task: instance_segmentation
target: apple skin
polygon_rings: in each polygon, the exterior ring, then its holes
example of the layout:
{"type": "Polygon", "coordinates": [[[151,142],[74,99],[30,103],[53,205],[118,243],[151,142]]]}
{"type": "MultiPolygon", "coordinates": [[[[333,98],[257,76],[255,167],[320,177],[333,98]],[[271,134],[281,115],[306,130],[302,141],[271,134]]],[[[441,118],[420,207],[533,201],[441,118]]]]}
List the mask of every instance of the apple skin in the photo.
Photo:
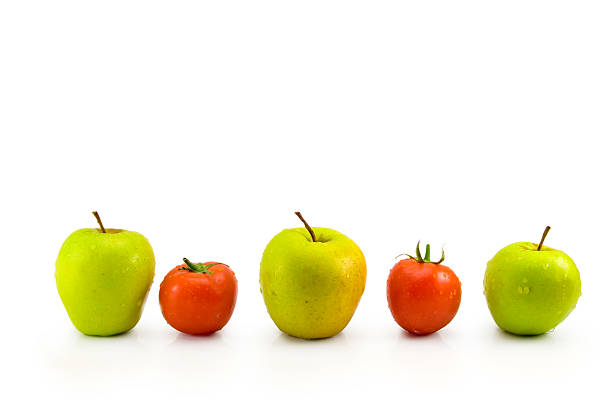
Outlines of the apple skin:
{"type": "Polygon", "coordinates": [[[87,228],[75,231],[63,243],[56,262],[56,279],[57,289],[71,321],[78,330],[87,335],[108,336],[119,334],[132,329],[139,320],[154,276],[155,262],[153,251],[147,239],[139,233],[116,229],[106,229],[107,233],[103,233],[99,230],[87,228]]]}
{"type": "Polygon", "coordinates": [[[364,256],[359,247],[348,237],[334,230],[325,228],[312,228],[318,240],[314,243],[306,228],[284,229],[270,241],[263,254],[260,272],[260,286],[267,309],[272,319],[278,328],[287,334],[304,339],[314,339],[331,337],[342,331],[352,318],[365,288],[366,278],[366,264],[364,256]]]}
{"type": "Polygon", "coordinates": [[[508,332],[519,335],[537,335],[545,333],[560,324],[574,309],[581,294],[581,284],[579,271],[570,257],[562,251],[543,246],[539,252],[535,243],[521,242],[509,245],[498,252],[488,263],[484,280],[484,291],[490,312],[498,326],[508,332]]]}

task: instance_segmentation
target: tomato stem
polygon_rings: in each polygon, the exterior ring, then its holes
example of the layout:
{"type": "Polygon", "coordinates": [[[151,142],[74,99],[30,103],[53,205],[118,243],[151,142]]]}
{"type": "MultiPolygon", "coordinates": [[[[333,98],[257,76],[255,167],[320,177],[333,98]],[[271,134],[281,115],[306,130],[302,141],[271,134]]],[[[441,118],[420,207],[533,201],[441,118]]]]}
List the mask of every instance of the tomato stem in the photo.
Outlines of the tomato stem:
{"type": "Polygon", "coordinates": [[[314,231],[312,229],[303,217],[299,211],[295,212],[296,216],[301,220],[310,234],[312,238],[312,241],[315,242],[317,241],[316,238],[314,231]]]}
{"type": "Polygon", "coordinates": [[[97,211],[94,211],[92,212],[96,219],[99,225],[102,232],[102,233],[106,233],[106,231],[103,225],[100,217],[97,211]]]}
{"type": "Polygon", "coordinates": [[[419,263],[423,263],[423,258],[420,251],[420,239],[417,244],[416,251],[416,259],[419,263]]]}
{"type": "Polygon", "coordinates": [[[537,248],[537,251],[540,251],[542,247],[546,237],[548,233],[551,228],[550,226],[546,226],[545,230],[544,231],[539,244],[537,248]]]}
{"type": "Polygon", "coordinates": [[[414,257],[409,254],[404,253],[397,256],[396,258],[401,256],[405,256],[418,262],[419,263],[424,263],[441,264],[445,259],[445,253],[443,248],[442,253],[440,260],[436,262],[430,261],[430,256],[431,248],[429,244],[426,245],[425,257],[422,256],[420,249],[420,241],[418,241],[416,249],[416,257],[414,257]]]}
{"type": "Polygon", "coordinates": [[[226,264],[216,262],[207,264],[201,263],[193,263],[186,258],[182,258],[187,267],[182,267],[178,269],[183,270],[187,270],[196,273],[209,274],[213,274],[213,272],[209,270],[209,268],[216,265],[221,264],[225,265],[226,264]]]}

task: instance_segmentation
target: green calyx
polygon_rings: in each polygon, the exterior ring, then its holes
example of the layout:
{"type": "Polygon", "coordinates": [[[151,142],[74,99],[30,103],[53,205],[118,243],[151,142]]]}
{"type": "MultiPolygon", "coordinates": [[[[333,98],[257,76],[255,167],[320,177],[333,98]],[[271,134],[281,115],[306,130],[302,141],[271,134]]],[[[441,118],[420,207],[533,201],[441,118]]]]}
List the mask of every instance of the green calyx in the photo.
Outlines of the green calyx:
{"type": "Polygon", "coordinates": [[[193,263],[186,258],[182,258],[187,267],[180,267],[179,270],[185,270],[196,273],[207,274],[213,274],[213,272],[209,270],[209,268],[216,265],[221,264],[226,265],[222,263],[210,263],[206,264],[202,263],[193,263]]]}
{"type": "Polygon", "coordinates": [[[442,254],[440,260],[436,262],[430,260],[430,246],[428,243],[426,246],[425,256],[423,257],[420,250],[420,241],[418,241],[416,249],[416,257],[412,256],[408,254],[401,254],[396,257],[406,256],[420,263],[425,263],[440,264],[444,261],[445,257],[444,249],[442,249],[442,254]]]}

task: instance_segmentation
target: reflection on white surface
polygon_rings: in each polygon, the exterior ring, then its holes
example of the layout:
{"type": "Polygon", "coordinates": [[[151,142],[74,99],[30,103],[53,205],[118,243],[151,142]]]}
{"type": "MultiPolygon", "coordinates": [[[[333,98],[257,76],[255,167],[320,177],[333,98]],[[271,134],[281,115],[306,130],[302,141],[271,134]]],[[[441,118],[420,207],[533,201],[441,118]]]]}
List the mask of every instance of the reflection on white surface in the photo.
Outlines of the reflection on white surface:
{"type": "Polygon", "coordinates": [[[348,329],[334,338],[311,341],[294,338],[269,327],[250,336],[232,329],[207,336],[183,335],[167,327],[156,331],[144,328],[138,328],[126,334],[109,338],[86,337],[75,332],[67,333],[63,341],[47,348],[44,354],[47,369],[57,382],[61,377],[71,385],[89,385],[100,382],[114,384],[145,382],[180,384],[182,388],[199,387],[204,383],[225,388],[228,383],[245,382],[258,385],[265,390],[273,385],[284,390],[296,390],[302,387],[353,387],[358,384],[365,388],[370,381],[383,382],[389,385],[405,383],[427,387],[440,383],[463,383],[491,378],[501,382],[510,382],[522,384],[566,381],[575,377],[574,371],[583,363],[584,351],[551,334],[535,337],[519,337],[508,334],[492,326],[472,338],[450,330],[423,336],[414,336],[394,326],[378,334],[358,334],[348,329]]]}

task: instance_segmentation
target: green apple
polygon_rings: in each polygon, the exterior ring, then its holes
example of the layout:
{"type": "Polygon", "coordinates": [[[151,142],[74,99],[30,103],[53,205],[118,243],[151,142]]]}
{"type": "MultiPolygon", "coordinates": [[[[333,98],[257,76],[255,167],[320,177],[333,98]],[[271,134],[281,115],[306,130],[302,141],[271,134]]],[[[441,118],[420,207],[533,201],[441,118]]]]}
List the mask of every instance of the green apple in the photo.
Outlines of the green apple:
{"type": "Polygon", "coordinates": [[[104,229],[98,215],[94,212],[101,229],[86,228],[75,231],[63,243],[56,262],[56,279],[57,289],[71,321],[78,330],[87,335],[109,336],[126,332],[135,326],[139,320],[154,276],[155,263],[153,251],[147,239],[139,233],[117,229],[104,229]]]}
{"type": "Polygon", "coordinates": [[[283,230],[270,241],[263,254],[260,269],[260,286],[267,309],[273,321],[280,330],[292,336],[307,339],[327,338],[336,335],[344,329],[352,317],[363,293],[366,281],[366,265],[364,256],[359,247],[348,237],[334,230],[325,228],[311,228],[297,211],[296,213],[307,227],[283,230]]]}
{"type": "Polygon", "coordinates": [[[562,251],[543,246],[543,242],[550,227],[547,227],[539,244],[524,242],[511,244],[499,251],[488,263],[484,280],[484,291],[490,312],[498,326],[508,332],[520,335],[535,335],[542,334],[554,328],[564,320],[574,309],[581,294],[581,283],[579,271],[570,257],[562,251]]]}

